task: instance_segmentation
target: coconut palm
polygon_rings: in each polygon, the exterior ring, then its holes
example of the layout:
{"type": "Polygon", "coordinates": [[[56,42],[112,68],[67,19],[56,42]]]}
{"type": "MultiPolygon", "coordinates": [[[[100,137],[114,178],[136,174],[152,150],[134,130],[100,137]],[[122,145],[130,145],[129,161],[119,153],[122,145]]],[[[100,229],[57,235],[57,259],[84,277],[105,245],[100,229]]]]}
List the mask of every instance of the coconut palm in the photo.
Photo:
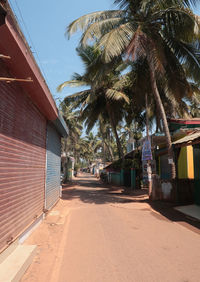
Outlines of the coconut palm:
{"type": "Polygon", "coordinates": [[[119,76],[124,64],[122,66],[120,57],[115,60],[111,63],[103,64],[101,60],[101,52],[96,47],[88,46],[85,48],[77,48],[78,55],[79,55],[85,64],[85,73],[82,75],[75,73],[70,81],[63,82],[58,88],[58,92],[67,86],[90,86],[90,89],[85,90],[66,97],[65,102],[69,103],[73,102],[73,107],[81,107],[81,115],[87,127],[87,131],[90,131],[101,116],[105,119],[109,120],[115,137],[118,149],[119,157],[123,157],[123,152],[117,130],[117,125],[122,119],[124,114],[123,105],[125,103],[129,103],[129,98],[123,92],[123,91],[119,76]]]}
{"type": "Polygon", "coordinates": [[[85,136],[85,139],[88,146],[87,145],[87,150],[90,152],[91,156],[91,160],[95,160],[96,159],[98,154],[97,155],[98,150],[102,148],[102,144],[101,140],[98,139],[97,135],[94,135],[91,131],[89,134],[85,136]]]}
{"type": "Polygon", "coordinates": [[[72,154],[76,155],[75,143],[76,145],[82,133],[82,125],[78,117],[79,117],[79,111],[74,111],[73,109],[73,105],[68,106],[68,105],[65,104],[65,102],[61,102],[59,107],[62,115],[65,121],[69,131],[69,135],[68,138],[63,141],[63,146],[62,150],[65,152],[74,153],[72,154]]]}
{"type": "MultiPolygon", "coordinates": [[[[83,120],[85,125],[87,129],[86,132],[89,133],[94,126],[94,125],[98,123],[100,119],[107,120],[111,125],[112,130],[116,140],[118,150],[119,158],[123,157],[123,151],[122,149],[120,140],[117,129],[117,125],[120,123],[123,118],[125,114],[123,104],[125,102],[109,99],[105,97],[105,90],[103,89],[96,89],[95,92],[97,95],[93,98],[91,100],[91,96],[92,96],[94,92],[89,93],[86,99],[82,102],[81,107],[82,107],[81,116],[81,120],[83,120]]],[[[69,104],[75,96],[76,99],[77,107],[79,104],[77,99],[76,94],[64,98],[69,104]]],[[[79,96],[81,101],[82,100],[82,96],[79,96]]]]}
{"type": "Polygon", "coordinates": [[[103,148],[102,146],[103,152],[103,156],[104,160],[113,161],[114,159],[114,154],[113,147],[112,142],[113,144],[113,139],[111,131],[112,131],[111,127],[108,121],[104,119],[102,115],[99,116],[97,131],[97,136],[102,140],[103,148]],[[107,154],[105,153],[108,152],[107,154]]]}
{"type": "Polygon", "coordinates": [[[192,91],[187,82],[185,73],[182,64],[184,62],[192,73],[194,79],[199,79],[200,75],[200,58],[197,44],[199,32],[198,25],[190,9],[192,4],[198,1],[189,1],[173,0],[165,1],[137,0],[133,1],[129,0],[116,0],[113,2],[119,6],[120,10],[105,11],[92,13],[81,17],[73,22],[68,27],[67,32],[69,36],[80,28],[83,32],[83,34],[80,42],[83,46],[87,44],[88,40],[94,40],[103,51],[103,58],[106,62],[110,62],[113,58],[122,54],[129,57],[135,62],[141,58],[147,61],[150,78],[151,88],[162,121],[167,143],[168,153],[169,158],[172,159],[171,166],[171,170],[172,178],[175,178],[175,165],[173,159],[173,153],[171,140],[166,115],[159,91],[157,82],[161,77],[165,82],[162,87],[173,89],[173,95],[187,96],[192,91]],[[196,47],[193,40],[196,40],[196,47]]]}

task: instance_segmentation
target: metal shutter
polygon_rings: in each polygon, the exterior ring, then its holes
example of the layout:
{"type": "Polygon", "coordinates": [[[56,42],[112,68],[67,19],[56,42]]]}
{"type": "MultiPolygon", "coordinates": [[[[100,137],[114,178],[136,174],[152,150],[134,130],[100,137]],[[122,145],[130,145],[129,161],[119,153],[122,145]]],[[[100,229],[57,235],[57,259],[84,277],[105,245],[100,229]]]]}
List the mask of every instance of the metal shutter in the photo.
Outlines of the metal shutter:
{"type": "MultiPolygon", "coordinates": [[[[43,212],[45,179],[46,151],[46,120],[23,92],[18,83],[10,83],[0,82],[0,250],[4,249],[11,242],[36,218],[43,212]]],[[[0,64],[0,74],[5,76],[9,75],[0,64]]]]}
{"type": "Polygon", "coordinates": [[[45,200],[45,208],[49,210],[58,199],[60,194],[60,181],[61,159],[61,139],[59,135],[55,129],[52,125],[48,124],[47,129],[47,166],[46,179],[45,200]]]}

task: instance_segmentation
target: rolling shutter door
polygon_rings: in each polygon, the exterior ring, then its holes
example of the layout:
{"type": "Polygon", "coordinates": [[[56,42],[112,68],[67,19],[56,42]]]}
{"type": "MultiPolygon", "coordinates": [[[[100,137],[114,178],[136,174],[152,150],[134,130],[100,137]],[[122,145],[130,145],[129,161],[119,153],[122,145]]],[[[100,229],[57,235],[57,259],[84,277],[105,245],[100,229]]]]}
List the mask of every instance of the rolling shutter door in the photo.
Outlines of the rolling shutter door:
{"type": "Polygon", "coordinates": [[[61,139],[59,135],[55,129],[52,125],[48,124],[47,129],[47,163],[46,182],[45,203],[46,203],[45,207],[46,209],[50,209],[55,203],[59,198],[60,192],[60,181],[61,159],[61,139]]]}
{"type": "MultiPolygon", "coordinates": [[[[1,82],[0,85],[0,251],[6,247],[29,225],[43,212],[44,200],[45,174],[46,156],[46,120],[23,92],[18,83],[9,83],[1,82]]],[[[0,66],[0,74],[7,76],[7,74],[2,66],[0,66]]]]}

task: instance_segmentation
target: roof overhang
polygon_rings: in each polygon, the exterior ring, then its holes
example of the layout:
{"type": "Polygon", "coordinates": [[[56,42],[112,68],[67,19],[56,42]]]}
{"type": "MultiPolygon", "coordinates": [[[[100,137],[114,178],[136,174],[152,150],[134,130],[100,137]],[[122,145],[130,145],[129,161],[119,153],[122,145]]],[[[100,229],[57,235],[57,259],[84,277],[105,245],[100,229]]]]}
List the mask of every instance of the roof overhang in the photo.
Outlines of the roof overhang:
{"type": "Polygon", "coordinates": [[[53,121],[53,123],[55,127],[61,136],[65,138],[69,135],[69,132],[65,122],[63,118],[60,114],[59,112],[58,117],[57,119],[53,121]]]}
{"type": "Polygon", "coordinates": [[[183,147],[191,145],[198,144],[200,143],[200,131],[195,131],[197,132],[193,132],[193,133],[186,136],[178,140],[173,142],[172,144],[176,146],[174,147],[183,147]]]}
{"type": "Polygon", "coordinates": [[[34,82],[18,82],[22,87],[33,102],[47,119],[52,121],[58,119],[58,111],[56,105],[52,96],[39,69],[31,52],[22,35],[19,31],[14,21],[10,15],[6,15],[4,19],[6,21],[0,25],[0,53],[10,56],[11,58],[10,60],[6,60],[6,64],[10,73],[11,77],[22,78],[31,78],[34,82]]]}
{"type": "Polygon", "coordinates": [[[189,124],[196,125],[200,125],[200,118],[194,118],[192,119],[169,119],[167,120],[171,123],[174,123],[186,125],[191,125],[189,124]]]}

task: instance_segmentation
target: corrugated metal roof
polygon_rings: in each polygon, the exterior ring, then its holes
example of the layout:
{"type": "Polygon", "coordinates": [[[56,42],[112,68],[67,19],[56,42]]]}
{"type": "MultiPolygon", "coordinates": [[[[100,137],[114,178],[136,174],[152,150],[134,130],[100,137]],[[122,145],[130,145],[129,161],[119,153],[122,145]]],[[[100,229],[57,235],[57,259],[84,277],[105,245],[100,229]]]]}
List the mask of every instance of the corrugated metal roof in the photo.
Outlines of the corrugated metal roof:
{"type": "Polygon", "coordinates": [[[185,143],[191,142],[195,140],[196,139],[200,138],[200,131],[198,131],[194,133],[186,136],[172,143],[174,145],[185,143]]]}

